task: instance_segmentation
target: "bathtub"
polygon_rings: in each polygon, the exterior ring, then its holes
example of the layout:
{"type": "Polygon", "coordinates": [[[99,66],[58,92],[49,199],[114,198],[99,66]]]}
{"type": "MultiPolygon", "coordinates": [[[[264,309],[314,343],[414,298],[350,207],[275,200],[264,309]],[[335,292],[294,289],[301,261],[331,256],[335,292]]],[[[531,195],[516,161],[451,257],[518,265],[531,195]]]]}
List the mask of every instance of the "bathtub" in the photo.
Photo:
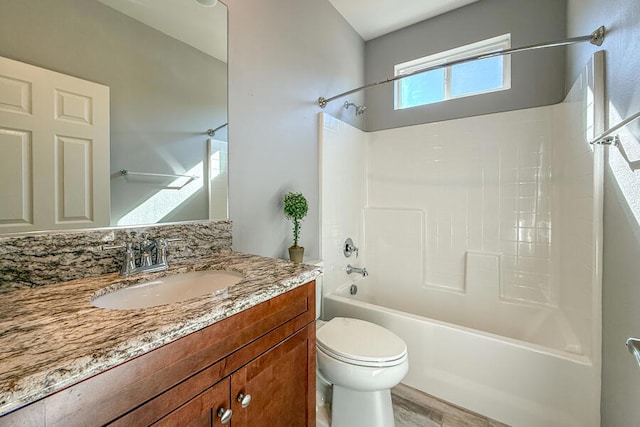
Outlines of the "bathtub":
{"type": "MultiPolygon", "coordinates": [[[[327,320],[337,316],[360,318],[384,326],[402,338],[408,346],[410,369],[402,383],[512,426],[563,426],[595,427],[599,425],[599,373],[589,356],[581,353],[582,349],[561,313],[546,309],[531,307],[525,309],[526,316],[509,321],[509,311],[501,322],[493,322],[500,330],[483,331],[468,326],[474,324],[485,326],[482,321],[474,322],[467,319],[467,326],[410,313],[397,306],[389,308],[376,304],[376,296],[369,294],[365,280],[357,283],[360,290],[355,296],[349,294],[350,282],[323,297],[323,318],[327,320]]],[[[461,319],[453,319],[457,323],[466,323],[461,319]]]]}

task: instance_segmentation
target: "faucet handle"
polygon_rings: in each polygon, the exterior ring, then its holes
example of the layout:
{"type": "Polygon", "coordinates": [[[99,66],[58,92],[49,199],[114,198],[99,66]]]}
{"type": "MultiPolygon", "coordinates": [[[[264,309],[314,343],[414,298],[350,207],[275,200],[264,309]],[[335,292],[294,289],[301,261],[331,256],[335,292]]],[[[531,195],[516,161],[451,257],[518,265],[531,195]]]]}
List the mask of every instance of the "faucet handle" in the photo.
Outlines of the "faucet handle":
{"type": "Polygon", "coordinates": [[[167,264],[167,253],[168,243],[178,241],[184,240],[181,238],[160,238],[155,240],[155,243],[158,251],[157,254],[157,264],[167,264]]]}
{"type": "Polygon", "coordinates": [[[132,243],[128,242],[123,242],[118,244],[112,245],[105,245],[101,246],[101,250],[107,250],[125,248],[125,259],[121,271],[121,276],[126,276],[130,274],[136,268],[135,259],[132,243]]]}
{"type": "Polygon", "coordinates": [[[124,243],[124,247],[126,248],[125,256],[125,260],[121,271],[121,275],[126,276],[130,274],[136,269],[136,264],[135,255],[133,251],[133,247],[132,243],[124,243]]]}
{"type": "Polygon", "coordinates": [[[354,251],[357,259],[359,249],[355,246],[353,241],[351,238],[347,238],[344,245],[343,252],[343,253],[345,257],[349,257],[351,256],[354,251]]]}
{"type": "Polygon", "coordinates": [[[138,238],[138,247],[140,251],[144,251],[147,252],[152,249],[152,245],[155,243],[149,239],[149,234],[147,233],[140,233],[139,237],[138,238]]]}

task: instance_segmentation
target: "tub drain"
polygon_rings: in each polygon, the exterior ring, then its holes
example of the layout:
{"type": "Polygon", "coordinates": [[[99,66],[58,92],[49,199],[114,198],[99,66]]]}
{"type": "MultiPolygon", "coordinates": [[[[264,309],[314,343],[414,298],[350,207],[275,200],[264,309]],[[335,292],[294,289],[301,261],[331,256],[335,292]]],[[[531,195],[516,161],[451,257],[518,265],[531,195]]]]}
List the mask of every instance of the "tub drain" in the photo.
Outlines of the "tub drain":
{"type": "Polygon", "coordinates": [[[356,295],[358,291],[357,285],[353,284],[350,287],[350,294],[352,295],[356,295]]]}

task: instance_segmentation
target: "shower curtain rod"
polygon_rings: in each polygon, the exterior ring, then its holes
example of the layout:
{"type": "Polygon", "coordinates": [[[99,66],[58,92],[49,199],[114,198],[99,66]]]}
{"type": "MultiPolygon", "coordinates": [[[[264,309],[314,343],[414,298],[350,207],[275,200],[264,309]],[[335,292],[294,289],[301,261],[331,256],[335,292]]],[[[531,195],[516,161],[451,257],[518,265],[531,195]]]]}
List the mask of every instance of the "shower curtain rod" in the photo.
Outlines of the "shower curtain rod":
{"type": "Polygon", "coordinates": [[[605,34],[605,27],[601,26],[589,35],[571,38],[562,40],[540,43],[522,47],[508,49],[500,51],[472,56],[429,67],[406,74],[392,77],[385,80],[365,85],[339,94],[328,98],[320,97],[317,102],[321,108],[325,108],[328,103],[338,98],[372,87],[388,83],[408,77],[447,67],[483,59],[515,53],[544,48],[569,45],[588,41],[593,45],[601,46],[604,40],[605,34]]]}
{"type": "Polygon", "coordinates": [[[613,137],[609,136],[623,127],[636,120],[640,118],[640,112],[639,112],[629,117],[605,131],[594,139],[590,141],[590,144],[605,145],[617,145],[618,141],[617,136],[613,137]]]}
{"type": "Polygon", "coordinates": [[[219,126],[214,129],[208,129],[206,132],[206,134],[210,136],[214,136],[216,131],[217,131],[229,125],[227,124],[229,123],[224,123],[224,124],[219,126]]]}

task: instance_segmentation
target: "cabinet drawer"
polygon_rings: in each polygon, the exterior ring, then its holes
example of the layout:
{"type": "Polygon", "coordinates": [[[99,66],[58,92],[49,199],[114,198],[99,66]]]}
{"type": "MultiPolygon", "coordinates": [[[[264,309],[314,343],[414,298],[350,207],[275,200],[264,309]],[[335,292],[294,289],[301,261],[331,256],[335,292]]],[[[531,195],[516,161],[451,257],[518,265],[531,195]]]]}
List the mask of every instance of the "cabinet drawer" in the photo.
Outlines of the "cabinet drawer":
{"type": "Polygon", "coordinates": [[[211,387],[164,417],[151,425],[155,427],[209,427],[222,425],[220,418],[217,414],[218,410],[222,409],[223,411],[229,409],[229,380],[228,378],[211,387]]]}

